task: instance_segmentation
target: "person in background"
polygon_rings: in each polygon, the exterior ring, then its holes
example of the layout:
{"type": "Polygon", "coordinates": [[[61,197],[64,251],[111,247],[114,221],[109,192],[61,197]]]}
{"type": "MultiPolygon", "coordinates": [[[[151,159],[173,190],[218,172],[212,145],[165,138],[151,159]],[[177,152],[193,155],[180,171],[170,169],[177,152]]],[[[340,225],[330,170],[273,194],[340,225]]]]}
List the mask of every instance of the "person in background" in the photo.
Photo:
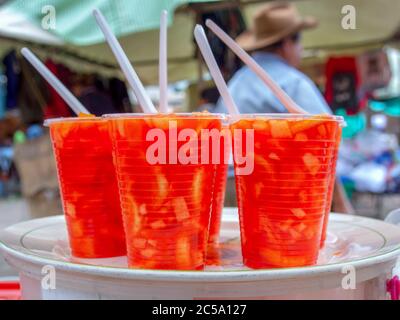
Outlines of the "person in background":
{"type": "Polygon", "coordinates": [[[117,113],[118,111],[115,107],[112,100],[111,95],[106,91],[105,87],[100,78],[93,74],[87,75],[77,75],[72,90],[75,96],[77,96],[81,103],[87,108],[89,112],[97,116],[100,116],[106,114],[117,113]]]}
{"type": "Polygon", "coordinates": [[[213,112],[216,107],[216,105],[220,96],[218,89],[215,87],[211,87],[209,88],[203,89],[200,94],[200,97],[199,106],[197,110],[199,112],[207,111],[209,112],[213,112]]]}
{"type": "MultiPolygon", "coordinates": [[[[273,2],[264,6],[255,14],[252,29],[241,34],[236,40],[242,48],[251,53],[254,59],[285,92],[299,105],[308,112],[312,114],[331,113],[330,109],[319,90],[309,77],[297,69],[300,64],[302,55],[301,32],[317,26],[317,20],[312,17],[301,17],[293,4],[285,2],[273,2]]],[[[228,84],[229,90],[241,113],[287,113],[286,109],[258,77],[247,66],[243,66],[234,75],[228,84]]],[[[333,209],[340,212],[352,213],[353,209],[345,194],[341,183],[336,182],[333,209]]],[[[227,112],[221,98],[213,112],[227,112]]],[[[227,198],[235,196],[227,194],[227,198]]]]}

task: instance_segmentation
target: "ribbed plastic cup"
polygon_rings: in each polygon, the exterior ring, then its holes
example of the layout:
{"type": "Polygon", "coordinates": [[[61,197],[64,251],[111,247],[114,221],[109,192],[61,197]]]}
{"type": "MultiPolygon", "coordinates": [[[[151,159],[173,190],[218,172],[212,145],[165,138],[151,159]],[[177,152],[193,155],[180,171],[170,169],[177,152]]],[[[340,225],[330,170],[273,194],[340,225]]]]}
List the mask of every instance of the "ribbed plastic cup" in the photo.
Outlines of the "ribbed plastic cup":
{"type": "Polygon", "coordinates": [[[207,149],[212,155],[210,139],[201,138],[202,129],[214,129],[220,134],[223,116],[207,114],[122,114],[122,115],[106,115],[113,142],[113,149],[118,180],[127,244],[129,267],[147,269],[188,270],[200,270],[204,268],[208,238],[215,171],[215,165],[209,160],[203,161],[200,155],[207,149]],[[192,160],[188,163],[183,160],[190,156],[192,160]],[[206,140],[210,145],[204,144],[206,140]]]}
{"type": "Polygon", "coordinates": [[[216,172],[214,187],[213,196],[211,218],[210,226],[209,243],[212,244],[217,244],[219,241],[221,222],[225,196],[227,178],[228,164],[223,164],[217,165],[216,172]]]}
{"type": "Polygon", "coordinates": [[[257,115],[230,116],[230,126],[233,139],[233,148],[241,234],[243,260],[245,265],[252,268],[277,268],[307,266],[315,264],[317,260],[332,173],[334,169],[337,130],[343,121],[340,117],[279,114],[261,114],[257,115]],[[239,163],[240,156],[247,156],[248,161],[253,161],[254,167],[251,172],[243,173],[243,165],[239,163]],[[245,129],[254,134],[254,139],[246,146],[246,139],[251,139],[251,135],[246,136],[245,129]]]}
{"type": "Polygon", "coordinates": [[[328,191],[328,195],[325,212],[322,232],[321,239],[320,248],[324,247],[327,234],[328,225],[329,221],[329,217],[331,210],[334,190],[336,178],[336,167],[339,149],[340,144],[342,135],[342,129],[340,126],[337,131],[336,139],[336,143],[334,153],[334,157],[332,163],[333,168],[332,171],[329,184],[328,191]]]}
{"type": "Polygon", "coordinates": [[[216,245],[219,243],[219,239],[222,215],[224,204],[226,188],[228,168],[228,164],[231,153],[231,138],[229,128],[225,121],[223,124],[223,129],[221,133],[220,148],[218,162],[215,166],[216,173],[213,194],[212,208],[210,228],[209,243],[211,245],[216,245]]]}
{"type": "Polygon", "coordinates": [[[47,120],[44,124],[49,127],[56,161],[63,208],[66,220],[70,245],[73,256],[83,258],[103,258],[126,255],[126,247],[115,170],[113,164],[111,142],[106,121],[99,118],[89,117],[83,118],[63,118],[47,120]]]}

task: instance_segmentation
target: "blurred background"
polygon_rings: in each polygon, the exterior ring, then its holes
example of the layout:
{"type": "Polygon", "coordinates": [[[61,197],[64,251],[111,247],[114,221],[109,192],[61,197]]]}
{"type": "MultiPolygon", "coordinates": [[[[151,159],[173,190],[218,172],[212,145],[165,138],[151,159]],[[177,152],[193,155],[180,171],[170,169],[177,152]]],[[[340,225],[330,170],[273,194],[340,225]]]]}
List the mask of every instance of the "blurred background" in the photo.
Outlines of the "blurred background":
{"type": "MultiPolygon", "coordinates": [[[[251,26],[252,15],[264,4],[272,1],[254,0],[210,1],[166,0],[160,1],[112,0],[0,0],[0,228],[22,220],[62,213],[55,166],[48,131],[42,126],[44,119],[71,116],[71,112],[64,102],[20,55],[19,50],[25,46],[33,50],[82,102],[94,114],[130,112],[138,112],[137,100],[128,88],[113,56],[92,16],[92,10],[96,7],[102,11],[121,43],[154,102],[158,104],[158,55],[159,19],[161,10],[167,9],[169,13],[168,50],[169,104],[175,111],[191,111],[208,108],[217,102],[219,96],[197,51],[193,37],[194,25],[211,18],[234,38],[251,26]]],[[[347,194],[357,214],[383,219],[388,212],[400,206],[400,151],[398,143],[400,132],[400,18],[400,0],[298,0],[293,2],[302,15],[311,15],[319,19],[319,27],[303,34],[304,50],[300,69],[312,79],[325,97],[333,112],[344,117],[347,123],[341,148],[337,171],[347,194]],[[347,4],[355,8],[355,29],[343,26],[344,8],[347,4]]],[[[213,34],[208,34],[213,51],[227,81],[241,66],[240,62],[213,34]]],[[[7,274],[6,266],[0,263],[0,273],[7,274]]]]}

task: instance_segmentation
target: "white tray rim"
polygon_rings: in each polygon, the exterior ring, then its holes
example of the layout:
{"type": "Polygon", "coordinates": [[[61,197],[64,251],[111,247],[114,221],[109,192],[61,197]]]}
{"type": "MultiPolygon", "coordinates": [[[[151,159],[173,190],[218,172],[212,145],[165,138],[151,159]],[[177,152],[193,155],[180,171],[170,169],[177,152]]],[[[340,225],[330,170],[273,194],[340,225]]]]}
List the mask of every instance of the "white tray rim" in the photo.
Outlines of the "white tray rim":
{"type": "MultiPolygon", "coordinates": [[[[372,265],[376,265],[391,261],[395,261],[400,255],[400,243],[391,250],[383,254],[379,254],[350,261],[334,263],[330,264],[305,267],[242,270],[236,271],[232,270],[222,271],[187,271],[165,270],[149,270],[122,268],[109,266],[99,266],[82,264],[45,258],[32,254],[24,253],[8,246],[0,240],[0,251],[3,251],[5,257],[9,256],[24,262],[40,266],[51,265],[60,270],[65,272],[78,273],[89,275],[123,279],[158,281],[189,282],[242,282],[297,278],[306,278],[326,275],[334,273],[341,273],[346,266],[352,266],[356,269],[362,269],[372,265]]],[[[37,219],[33,220],[39,224],[42,220],[53,219],[55,224],[65,217],[61,216],[56,216],[54,217],[37,219]]],[[[382,224],[386,224],[393,228],[397,227],[378,220],[356,216],[356,219],[362,221],[377,221],[382,224]]],[[[332,220],[343,220],[344,215],[332,213],[329,218],[332,220]]],[[[228,208],[229,211],[234,208],[228,208]]]]}

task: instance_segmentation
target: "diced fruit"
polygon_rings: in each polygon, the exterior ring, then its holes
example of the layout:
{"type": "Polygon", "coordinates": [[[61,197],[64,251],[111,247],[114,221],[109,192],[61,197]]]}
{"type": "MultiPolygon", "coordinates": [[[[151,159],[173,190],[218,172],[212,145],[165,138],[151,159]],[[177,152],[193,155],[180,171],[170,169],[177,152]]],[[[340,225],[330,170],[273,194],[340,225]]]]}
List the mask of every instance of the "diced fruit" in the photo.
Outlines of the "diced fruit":
{"type": "Polygon", "coordinates": [[[304,210],[303,210],[299,208],[295,208],[291,209],[291,210],[294,216],[298,217],[296,218],[301,218],[305,217],[306,214],[305,214],[304,210]]]}
{"type": "Polygon", "coordinates": [[[84,226],[84,222],[80,220],[76,220],[69,223],[69,227],[68,225],[71,235],[75,238],[77,238],[84,237],[86,233],[85,230],[84,226]]]}
{"type": "Polygon", "coordinates": [[[308,227],[303,223],[299,223],[301,224],[298,224],[296,228],[299,233],[301,233],[308,227]]]}
{"type": "Polygon", "coordinates": [[[151,258],[156,255],[157,251],[156,249],[148,248],[146,249],[140,251],[140,252],[142,256],[148,259],[151,258]]]}
{"type": "Polygon", "coordinates": [[[286,232],[288,231],[291,226],[291,225],[292,224],[287,221],[283,221],[281,222],[279,227],[281,231],[286,232]]]}
{"type": "Polygon", "coordinates": [[[186,268],[191,265],[191,248],[189,239],[185,237],[182,237],[177,240],[177,248],[176,255],[177,265],[182,268],[186,268]]]}
{"type": "Polygon", "coordinates": [[[189,218],[189,211],[185,200],[183,197],[179,197],[172,200],[176,217],[177,220],[180,221],[184,221],[184,220],[189,218]]]}
{"type": "Polygon", "coordinates": [[[309,239],[311,239],[315,237],[315,232],[313,228],[312,227],[308,227],[304,233],[306,238],[309,239]]]}
{"type": "Polygon", "coordinates": [[[157,247],[157,241],[151,240],[147,240],[148,244],[154,247],[157,247]]]}
{"type": "Polygon", "coordinates": [[[168,181],[164,175],[162,174],[157,174],[156,179],[157,179],[159,194],[159,199],[157,200],[162,201],[168,194],[169,186],[168,181]]]}
{"type": "Polygon", "coordinates": [[[275,138],[292,138],[292,133],[287,121],[277,120],[270,120],[271,132],[272,137],[275,138]]]}
{"type": "Polygon", "coordinates": [[[308,138],[306,134],[302,133],[298,133],[295,135],[295,139],[293,140],[298,141],[308,141],[308,138]]]}
{"type": "Polygon", "coordinates": [[[324,125],[319,125],[317,129],[319,133],[322,137],[326,137],[327,133],[327,131],[324,125]]]}
{"type": "Polygon", "coordinates": [[[319,125],[325,122],[325,120],[318,120],[317,118],[315,119],[306,119],[302,121],[294,121],[290,126],[293,134],[296,134],[303,131],[310,129],[319,125]]]}
{"type": "Polygon", "coordinates": [[[193,195],[193,199],[195,203],[201,203],[202,201],[202,191],[204,187],[203,183],[204,175],[204,170],[203,168],[199,168],[196,170],[196,174],[195,172],[192,185],[193,195]]]}
{"type": "Polygon", "coordinates": [[[293,229],[289,229],[289,232],[292,238],[295,239],[299,239],[301,236],[301,234],[297,231],[293,229]]]}
{"type": "Polygon", "coordinates": [[[141,204],[139,207],[139,211],[140,215],[146,215],[147,213],[146,204],[141,204]]]}
{"type": "Polygon", "coordinates": [[[306,153],[303,157],[303,160],[305,165],[312,175],[316,175],[319,171],[321,166],[320,162],[317,157],[310,153],[306,153]]]}
{"type": "Polygon", "coordinates": [[[142,218],[139,212],[139,208],[137,204],[134,202],[132,202],[132,210],[131,210],[133,217],[133,219],[125,219],[132,222],[133,226],[129,226],[133,228],[132,229],[133,234],[137,234],[141,229],[141,222],[142,218]]]}
{"type": "Polygon", "coordinates": [[[151,227],[154,229],[160,229],[165,228],[166,225],[164,221],[162,220],[158,220],[156,221],[152,223],[151,222],[151,227]]]}
{"type": "Polygon", "coordinates": [[[253,124],[253,128],[256,130],[266,130],[264,131],[268,130],[268,125],[267,121],[263,120],[255,120],[253,124]]]}
{"type": "Polygon", "coordinates": [[[263,157],[259,155],[254,155],[255,159],[254,160],[256,166],[261,166],[263,170],[270,172],[273,172],[273,165],[269,162],[263,157]]]}
{"type": "Polygon", "coordinates": [[[166,117],[158,117],[160,118],[155,118],[147,119],[145,120],[151,128],[158,128],[164,130],[169,130],[170,120],[172,125],[173,123],[170,118],[166,117]]]}
{"type": "Polygon", "coordinates": [[[133,247],[136,249],[142,249],[146,248],[146,246],[147,240],[145,239],[139,238],[137,238],[133,240],[133,247]]]}
{"type": "Polygon", "coordinates": [[[262,257],[267,261],[273,266],[285,266],[289,267],[304,266],[306,262],[307,262],[305,257],[301,256],[285,256],[284,253],[278,250],[268,249],[262,249],[261,252],[262,257]]]}
{"type": "Polygon", "coordinates": [[[263,183],[261,182],[259,182],[255,184],[255,197],[258,198],[261,194],[262,189],[263,187],[263,183]]]}
{"type": "Polygon", "coordinates": [[[96,116],[92,114],[82,113],[80,112],[78,115],[79,118],[87,118],[94,117],[96,116]]]}
{"type": "Polygon", "coordinates": [[[66,201],[65,205],[66,207],[66,214],[71,217],[74,218],[76,217],[76,213],[74,204],[70,203],[72,202],[66,201]]]}
{"type": "Polygon", "coordinates": [[[275,153],[270,153],[269,156],[270,159],[276,160],[280,160],[279,156],[275,153]]]}
{"type": "Polygon", "coordinates": [[[299,192],[299,197],[301,202],[303,202],[307,201],[307,195],[306,191],[303,190],[299,192]]]}

